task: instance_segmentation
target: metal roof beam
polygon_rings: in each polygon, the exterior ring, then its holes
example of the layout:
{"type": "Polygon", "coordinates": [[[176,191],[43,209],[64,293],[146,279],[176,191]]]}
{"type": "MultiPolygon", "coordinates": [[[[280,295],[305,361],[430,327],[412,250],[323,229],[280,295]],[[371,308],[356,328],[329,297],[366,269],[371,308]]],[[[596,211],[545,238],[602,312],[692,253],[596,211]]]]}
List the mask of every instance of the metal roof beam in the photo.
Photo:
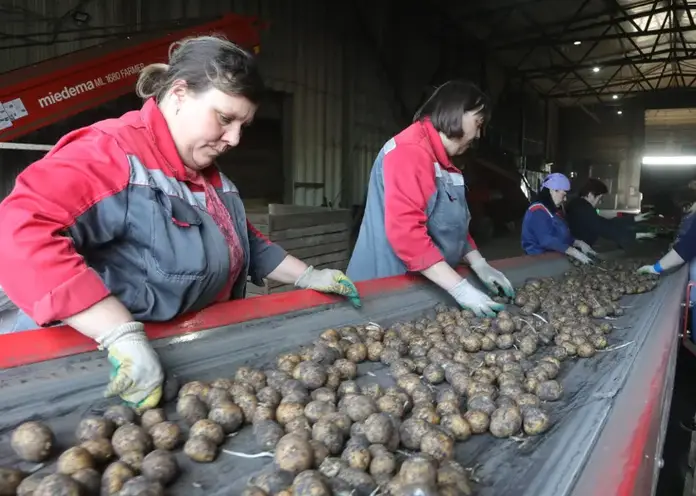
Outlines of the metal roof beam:
{"type": "MultiPolygon", "coordinates": [[[[532,45],[547,46],[555,44],[561,44],[572,43],[576,41],[591,41],[596,37],[568,36],[576,33],[580,33],[608,26],[613,26],[618,23],[629,22],[633,22],[639,19],[651,17],[657,14],[666,13],[671,11],[671,6],[662,6],[664,7],[654,8],[650,11],[644,11],[627,15],[618,16],[596,22],[596,18],[604,15],[608,16],[612,13],[608,10],[604,12],[594,14],[588,18],[576,20],[573,24],[586,20],[588,21],[595,20],[595,21],[581,26],[567,27],[563,30],[556,24],[557,32],[553,33],[547,31],[546,35],[536,35],[515,39],[508,37],[501,42],[493,46],[497,50],[519,49],[520,46],[532,45]]],[[[641,31],[632,34],[636,36],[650,36],[650,31],[641,31]]],[[[696,3],[685,3],[685,8],[696,8],[696,3]]],[[[648,2],[644,4],[656,6],[656,2],[648,2]]],[[[637,8],[637,5],[631,5],[630,8],[637,8]]]]}
{"type": "MultiPolygon", "coordinates": [[[[618,88],[621,87],[631,85],[634,87],[643,79],[640,78],[634,78],[636,79],[614,81],[604,89],[605,93],[601,96],[608,98],[615,94],[620,96],[630,94],[644,92],[650,92],[642,89],[630,90],[623,90],[618,88]]],[[[551,98],[578,97],[595,97],[600,87],[593,87],[594,91],[584,90],[571,90],[567,92],[558,92],[548,95],[551,98]]],[[[646,77],[647,80],[654,81],[658,81],[665,76],[662,74],[646,77]]],[[[696,77],[696,72],[690,72],[688,73],[684,73],[684,78],[696,77]]],[[[661,90],[658,87],[656,91],[661,90]]]]}

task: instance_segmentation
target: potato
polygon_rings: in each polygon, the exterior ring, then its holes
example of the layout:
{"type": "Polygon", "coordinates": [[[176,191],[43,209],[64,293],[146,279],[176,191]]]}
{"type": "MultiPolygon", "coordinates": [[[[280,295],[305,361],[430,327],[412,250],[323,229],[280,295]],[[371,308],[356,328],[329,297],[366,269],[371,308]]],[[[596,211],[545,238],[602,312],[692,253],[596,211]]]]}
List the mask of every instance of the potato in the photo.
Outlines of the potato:
{"type": "Polygon", "coordinates": [[[414,484],[435,484],[437,476],[437,471],[436,466],[433,460],[426,456],[421,454],[417,454],[408,458],[403,462],[399,471],[399,478],[403,485],[414,484]]]}
{"type": "Polygon", "coordinates": [[[268,496],[268,493],[267,493],[263,490],[257,486],[249,486],[242,491],[241,496],[268,496]]]}
{"type": "Polygon", "coordinates": [[[266,493],[265,494],[278,496],[283,491],[291,486],[294,478],[294,474],[290,472],[281,470],[271,464],[266,466],[259,472],[253,475],[249,478],[248,485],[257,487],[266,493]]]}
{"type": "Polygon", "coordinates": [[[119,496],[164,496],[165,492],[163,486],[158,482],[151,480],[144,476],[138,476],[126,481],[118,495],[119,496]]]}
{"type": "Polygon", "coordinates": [[[80,470],[86,468],[94,468],[95,463],[89,451],[81,447],[71,447],[62,453],[57,460],[57,472],[67,475],[71,475],[80,470]]]}
{"type": "Polygon", "coordinates": [[[346,412],[353,422],[362,422],[368,418],[372,414],[378,411],[374,400],[364,395],[357,395],[351,399],[346,406],[346,412]]]}
{"type": "Polygon", "coordinates": [[[330,454],[334,456],[340,454],[343,449],[345,438],[344,431],[336,424],[325,418],[319,420],[312,428],[312,438],[326,446],[330,454]]]}
{"type": "Polygon", "coordinates": [[[225,388],[211,387],[208,394],[205,402],[210,409],[217,404],[221,402],[232,402],[232,396],[228,389],[225,388]]]}
{"type": "Polygon", "coordinates": [[[325,421],[332,423],[338,427],[344,435],[344,436],[348,436],[350,434],[352,421],[345,413],[338,412],[328,415],[320,420],[325,421]]]}
{"type": "Polygon", "coordinates": [[[266,377],[263,371],[249,367],[244,366],[238,368],[233,379],[237,382],[248,384],[252,386],[256,393],[266,386],[266,377]]]}
{"type": "Polygon", "coordinates": [[[439,365],[432,363],[424,369],[423,374],[424,379],[431,384],[440,384],[445,380],[445,376],[444,369],[439,365]]]}
{"type": "Polygon", "coordinates": [[[204,402],[194,395],[185,395],[180,397],[177,403],[176,410],[177,414],[183,419],[186,424],[192,425],[199,420],[207,417],[208,413],[208,409],[204,402]]]}
{"type": "Polygon", "coordinates": [[[374,362],[380,361],[381,355],[385,348],[382,342],[373,342],[367,345],[367,360],[374,362]]]}
{"type": "Polygon", "coordinates": [[[275,420],[275,415],[276,407],[271,406],[263,403],[259,403],[256,408],[254,412],[254,417],[251,424],[264,420],[275,420]]]}
{"type": "MultiPolygon", "coordinates": [[[[342,482],[354,491],[355,496],[368,496],[374,492],[377,488],[375,481],[370,475],[358,469],[348,467],[340,470],[335,480],[338,484],[342,482]]],[[[334,494],[343,494],[334,490],[334,494]]],[[[349,490],[347,494],[351,494],[349,490]]]]}
{"type": "Polygon", "coordinates": [[[385,394],[376,400],[376,405],[379,411],[381,412],[390,414],[397,418],[402,418],[405,413],[405,407],[404,402],[400,398],[395,395],[391,394],[385,394]]]}
{"type": "Polygon", "coordinates": [[[341,458],[347,463],[349,467],[364,471],[368,470],[371,460],[371,455],[368,448],[357,442],[349,443],[346,446],[341,455],[341,458]]]}
{"type": "Polygon", "coordinates": [[[282,470],[295,473],[310,469],[314,463],[314,452],[309,442],[301,437],[293,434],[288,434],[280,440],[276,446],[275,455],[275,464],[282,470]]]}
{"type": "Polygon", "coordinates": [[[367,359],[367,346],[363,343],[356,343],[350,345],[346,351],[346,359],[354,363],[361,363],[367,359]]]}
{"type": "Polygon", "coordinates": [[[413,373],[407,373],[399,376],[394,376],[398,378],[396,382],[398,387],[402,389],[407,393],[411,395],[416,388],[422,386],[421,380],[419,376],[413,373]]]}
{"type": "MultiPolygon", "coordinates": [[[[244,383],[235,382],[229,390],[233,402],[238,402],[238,398],[249,395],[255,395],[255,391],[252,385],[244,383]]],[[[296,383],[300,386],[299,382],[296,383]]]]}
{"type": "Polygon", "coordinates": [[[350,394],[360,394],[360,388],[357,383],[351,380],[346,380],[341,383],[337,391],[339,398],[343,397],[350,394]]]}
{"type": "Polygon", "coordinates": [[[267,450],[273,449],[278,442],[285,434],[284,430],[278,423],[268,420],[256,423],[253,427],[253,431],[256,442],[260,448],[267,450]]]}
{"type": "Polygon", "coordinates": [[[421,437],[420,449],[423,453],[433,457],[436,461],[441,462],[452,458],[454,454],[454,448],[455,444],[453,438],[440,428],[431,428],[421,437]]]}
{"type": "Polygon", "coordinates": [[[347,359],[339,359],[334,362],[332,368],[338,372],[342,380],[353,380],[357,375],[357,364],[347,359]]]}
{"type": "Polygon", "coordinates": [[[332,496],[332,492],[329,488],[321,474],[315,471],[307,470],[298,475],[293,482],[292,489],[293,496],[332,496]]]}
{"type": "Polygon", "coordinates": [[[509,437],[517,434],[522,426],[522,417],[518,408],[512,407],[508,407],[506,408],[499,408],[492,413],[491,417],[489,429],[492,435],[499,438],[509,437]]]}
{"type": "Polygon", "coordinates": [[[114,423],[116,428],[129,423],[135,423],[137,419],[137,415],[133,409],[125,405],[120,404],[111,406],[104,412],[103,417],[104,418],[114,423]]]}
{"type": "Polygon", "coordinates": [[[78,442],[82,442],[93,439],[103,438],[110,439],[115,429],[115,424],[109,420],[104,418],[93,416],[84,418],[80,421],[76,429],[75,436],[78,442]]]}
{"type": "Polygon", "coordinates": [[[101,484],[101,475],[95,468],[84,468],[72,474],[72,478],[77,482],[78,482],[82,489],[81,494],[87,495],[99,495],[101,484]]]}
{"type": "Polygon", "coordinates": [[[247,393],[245,394],[240,394],[235,397],[235,404],[239,406],[243,413],[245,423],[250,424],[252,423],[258,403],[258,401],[255,395],[251,393],[247,393]]]}
{"type": "Polygon", "coordinates": [[[399,350],[389,346],[385,346],[382,352],[380,357],[380,361],[385,365],[389,365],[400,358],[402,354],[399,350]]]}
{"type": "Polygon", "coordinates": [[[23,460],[33,462],[40,462],[45,460],[51,455],[55,440],[53,433],[47,425],[38,421],[30,421],[22,424],[13,431],[11,438],[11,446],[16,455],[23,460]]]}
{"type": "Polygon", "coordinates": [[[440,426],[444,429],[457,441],[465,441],[471,437],[472,431],[471,427],[469,424],[461,414],[457,413],[458,414],[452,414],[446,415],[441,418],[440,426]]]}
{"type": "Polygon", "coordinates": [[[547,431],[550,426],[550,420],[548,414],[539,408],[530,406],[523,412],[523,424],[524,432],[529,435],[538,435],[547,431]]]}
{"type": "Polygon", "coordinates": [[[322,417],[336,412],[336,407],[331,403],[320,401],[314,401],[309,402],[304,410],[304,414],[311,423],[317,422],[322,417]]]}
{"type": "Polygon", "coordinates": [[[400,424],[399,431],[401,442],[407,449],[414,450],[419,450],[422,437],[432,428],[426,421],[416,418],[409,418],[400,424]]]}
{"type": "Polygon", "coordinates": [[[12,496],[16,494],[18,488],[25,476],[25,475],[22,471],[15,469],[2,467],[0,470],[0,495],[5,496],[12,496]]]}
{"type": "Polygon", "coordinates": [[[469,373],[461,371],[450,374],[448,381],[454,390],[459,396],[466,394],[470,384],[472,382],[469,373]]]}
{"type": "Polygon", "coordinates": [[[440,416],[432,405],[421,404],[414,407],[411,413],[411,417],[414,418],[421,419],[431,424],[439,424],[440,420],[440,416]]]}
{"type": "Polygon", "coordinates": [[[520,395],[517,399],[517,403],[523,415],[526,409],[531,408],[535,408],[539,407],[540,403],[539,399],[536,395],[527,393],[520,395]]]}
{"type": "Polygon", "coordinates": [[[467,473],[465,469],[455,461],[450,460],[445,462],[438,468],[437,475],[437,482],[440,487],[442,495],[450,494],[460,496],[469,496],[473,494],[473,490],[467,473]],[[442,487],[453,488],[454,492],[442,494],[442,487]]]}
{"type": "Polygon", "coordinates": [[[102,495],[118,495],[126,481],[135,477],[134,471],[126,464],[120,461],[116,461],[107,467],[102,476],[102,487],[101,491],[102,495]]]}
{"type": "Polygon", "coordinates": [[[142,428],[134,424],[126,424],[116,429],[112,438],[112,445],[115,453],[120,456],[124,453],[131,451],[138,451],[144,454],[149,452],[152,448],[152,441],[150,435],[145,432],[142,428]]]}
{"type": "Polygon", "coordinates": [[[396,459],[394,455],[385,449],[376,453],[372,453],[372,459],[369,468],[369,472],[373,477],[386,476],[392,476],[396,469],[396,459]]]}
{"type": "Polygon", "coordinates": [[[537,389],[536,393],[541,401],[557,401],[562,396],[563,392],[563,387],[555,380],[549,380],[540,383],[537,389]]]}
{"type": "Polygon", "coordinates": [[[171,452],[164,450],[154,450],[143,459],[141,473],[149,479],[156,481],[165,486],[171,483],[178,475],[179,469],[175,456],[171,452]]]}
{"type": "Polygon", "coordinates": [[[33,496],[81,496],[81,488],[78,482],[74,480],[69,476],[64,474],[52,474],[45,477],[39,484],[34,492],[33,496]]]}
{"type": "MultiPolygon", "coordinates": [[[[20,484],[16,489],[16,496],[32,496],[34,492],[40,483],[47,474],[39,472],[28,476],[21,480],[20,484]]],[[[8,494],[12,495],[15,493],[10,493],[8,494]]]]}
{"type": "Polygon", "coordinates": [[[289,434],[293,433],[298,435],[309,441],[312,435],[312,428],[307,418],[303,415],[304,416],[297,417],[292,420],[285,425],[285,432],[289,434]]]}
{"type": "Polygon", "coordinates": [[[281,405],[277,408],[276,413],[276,419],[280,424],[284,426],[295,418],[300,417],[304,415],[305,406],[301,403],[281,403],[281,405]]]}
{"type": "Polygon", "coordinates": [[[312,400],[325,402],[335,404],[337,399],[337,396],[335,391],[329,388],[325,387],[321,387],[312,391],[311,396],[312,400]]]}
{"type": "Polygon", "coordinates": [[[114,456],[114,451],[110,441],[104,438],[89,439],[79,446],[84,449],[89,453],[96,464],[104,464],[111,461],[114,456]]]}
{"type": "Polygon", "coordinates": [[[577,356],[581,358],[590,358],[596,354],[596,350],[594,346],[589,342],[585,342],[577,345],[577,356]]]}
{"type": "Polygon", "coordinates": [[[301,382],[308,389],[313,390],[323,386],[326,382],[327,378],[327,374],[326,367],[318,363],[310,361],[306,361],[299,364],[293,371],[293,377],[301,382]]]}
{"type": "Polygon", "coordinates": [[[380,397],[384,395],[384,391],[382,387],[377,383],[371,383],[361,387],[361,393],[366,396],[367,396],[375,401],[379,399],[380,397]]]}
{"type": "Polygon", "coordinates": [[[263,403],[269,405],[273,407],[277,407],[280,403],[282,399],[282,395],[278,391],[268,386],[261,389],[257,394],[257,399],[259,403],[263,403]]]}
{"type": "Polygon", "coordinates": [[[310,438],[310,444],[312,447],[314,454],[315,466],[319,466],[327,457],[329,457],[330,453],[327,446],[321,442],[310,438]]]}
{"type": "Polygon", "coordinates": [[[467,410],[476,410],[484,412],[490,416],[497,408],[496,403],[491,396],[486,395],[482,394],[478,394],[469,398],[467,402],[467,410]]]}
{"type": "Polygon", "coordinates": [[[464,415],[465,420],[467,421],[471,428],[471,432],[474,434],[481,434],[486,433],[488,429],[490,424],[490,419],[489,415],[485,412],[477,410],[468,410],[464,415]]]}
{"type": "Polygon", "coordinates": [[[215,444],[219,445],[223,443],[225,439],[225,433],[222,427],[218,424],[208,419],[202,419],[195,423],[190,429],[189,436],[194,437],[203,437],[208,439],[215,444]]]}
{"type": "Polygon", "coordinates": [[[394,434],[395,426],[391,418],[387,414],[381,413],[373,413],[364,421],[364,433],[369,442],[373,444],[387,444],[394,434]]]}
{"type": "Polygon", "coordinates": [[[193,461],[201,463],[208,463],[214,461],[217,455],[217,445],[205,437],[195,437],[189,437],[184,446],[184,453],[193,461]]]}
{"type": "Polygon", "coordinates": [[[151,428],[149,433],[152,439],[154,447],[159,450],[173,450],[179,445],[181,438],[181,429],[175,422],[165,421],[155,425],[151,428]]]}
{"type": "Polygon", "coordinates": [[[293,369],[301,362],[301,358],[297,355],[289,353],[286,353],[279,356],[276,360],[276,367],[281,371],[288,373],[292,373],[293,369]]]}
{"type": "Polygon", "coordinates": [[[415,405],[433,405],[433,392],[425,385],[421,384],[415,388],[411,393],[412,398],[415,405]]]}
{"type": "Polygon", "coordinates": [[[129,451],[121,455],[119,461],[120,461],[128,465],[136,474],[140,472],[143,460],[145,456],[144,452],[138,451],[129,451]]]}

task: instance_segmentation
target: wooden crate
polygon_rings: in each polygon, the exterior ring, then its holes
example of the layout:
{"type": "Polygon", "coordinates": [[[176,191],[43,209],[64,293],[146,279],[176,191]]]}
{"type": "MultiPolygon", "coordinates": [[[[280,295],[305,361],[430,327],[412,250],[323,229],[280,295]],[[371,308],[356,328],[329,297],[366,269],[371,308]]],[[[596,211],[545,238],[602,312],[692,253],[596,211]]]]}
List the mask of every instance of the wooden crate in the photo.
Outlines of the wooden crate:
{"type": "MultiPolygon", "coordinates": [[[[288,253],[316,268],[330,268],[346,271],[350,254],[351,214],[347,209],[331,209],[323,207],[308,207],[292,205],[272,204],[265,208],[252,207],[247,210],[247,218],[255,227],[272,241],[284,248],[288,253]]],[[[248,283],[247,296],[263,295],[293,290],[295,286],[266,280],[263,287],[248,283]]]]}

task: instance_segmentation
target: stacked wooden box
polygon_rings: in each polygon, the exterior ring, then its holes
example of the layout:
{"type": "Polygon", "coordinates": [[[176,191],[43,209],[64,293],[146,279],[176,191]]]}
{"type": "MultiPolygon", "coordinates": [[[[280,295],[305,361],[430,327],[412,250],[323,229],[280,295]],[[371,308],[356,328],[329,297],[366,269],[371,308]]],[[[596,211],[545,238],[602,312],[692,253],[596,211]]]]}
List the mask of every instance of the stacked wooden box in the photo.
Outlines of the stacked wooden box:
{"type": "MultiPolygon", "coordinates": [[[[247,207],[247,218],[255,227],[272,241],[284,248],[288,253],[317,268],[330,268],[346,271],[350,252],[351,212],[345,209],[331,209],[323,207],[311,207],[277,204],[272,204],[265,207],[247,207]]],[[[285,284],[266,280],[262,287],[249,283],[246,290],[248,297],[288,291],[295,289],[292,284],[285,284]]]]}

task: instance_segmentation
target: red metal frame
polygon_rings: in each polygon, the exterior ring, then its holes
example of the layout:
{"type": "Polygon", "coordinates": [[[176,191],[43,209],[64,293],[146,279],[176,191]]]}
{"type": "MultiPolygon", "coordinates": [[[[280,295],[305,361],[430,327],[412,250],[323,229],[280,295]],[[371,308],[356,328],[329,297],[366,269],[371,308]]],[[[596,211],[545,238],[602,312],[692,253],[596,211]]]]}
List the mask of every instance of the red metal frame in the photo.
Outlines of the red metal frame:
{"type": "MultiPolygon", "coordinates": [[[[146,332],[151,339],[167,338],[253,320],[267,318],[338,302],[340,298],[308,290],[296,290],[288,292],[226,302],[214,305],[197,313],[183,316],[170,322],[162,323],[150,323],[146,325],[146,332]]],[[[10,368],[95,350],[96,346],[94,341],[66,326],[59,326],[3,335],[0,335],[0,368],[10,368]]],[[[412,275],[385,278],[357,283],[361,296],[365,299],[388,292],[403,290],[421,283],[422,279],[412,275]]],[[[502,269],[513,267],[529,261],[530,257],[523,256],[492,262],[492,265],[502,269]]],[[[560,254],[548,254],[535,256],[533,260],[558,258],[560,254]]],[[[459,269],[462,274],[468,274],[470,270],[464,266],[459,269]]]]}
{"type": "Polygon", "coordinates": [[[174,42],[186,37],[204,34],[220,34],[248,49],[258,50],[260,42],[260,30],[267,26],[254,17],[227,14],[219,19],[203,25],[177,30],[155,39],[129,38],[113,43],[109,43],[85,49],[31,66],[0,75],[0,105],[20,99],[28,114],[14,120],[11,126],[0,130],[0,141],[10,141],[35,130],[60,121],[133,91],[140,69],[148,64],[167,61],[170,45],[174,42]]]}

